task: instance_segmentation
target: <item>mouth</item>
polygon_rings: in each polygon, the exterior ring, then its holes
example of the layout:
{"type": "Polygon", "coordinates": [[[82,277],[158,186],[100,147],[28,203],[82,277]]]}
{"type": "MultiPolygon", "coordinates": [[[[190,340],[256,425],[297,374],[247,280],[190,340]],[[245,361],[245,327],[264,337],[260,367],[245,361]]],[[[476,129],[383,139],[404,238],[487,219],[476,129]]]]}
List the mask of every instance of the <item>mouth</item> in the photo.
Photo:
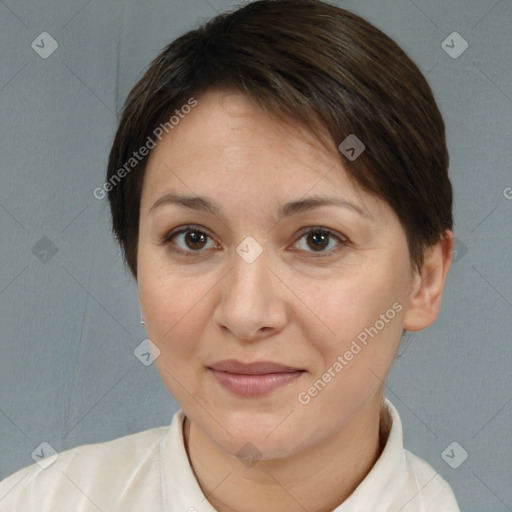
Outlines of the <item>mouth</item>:
{"type": "Polygon", "coordinates": [[[256,397],[266,395],[277,389],[285,386],[300,378],[307,370],[292,367],[278,363],[269,361],[265,361],[250,363],[244,363],[234,360],[225,360],[214,364],[208,367],[208,371],[214,376],[217,382],[221,384],[223,388],[239,396],[248,397],[256,397]]]}
{"type": "Polygon", "coordinates": [[[230,360],[224,360],[215,363],[208,367],[213,370],[226,372],[234,374],[251,375],[260,375],[278,373],[290,373],[298,371],[306,371],[300,368],[293,367],[270,361],[262,361],[249,363],[245,363],[232,359],[230,360]]]}

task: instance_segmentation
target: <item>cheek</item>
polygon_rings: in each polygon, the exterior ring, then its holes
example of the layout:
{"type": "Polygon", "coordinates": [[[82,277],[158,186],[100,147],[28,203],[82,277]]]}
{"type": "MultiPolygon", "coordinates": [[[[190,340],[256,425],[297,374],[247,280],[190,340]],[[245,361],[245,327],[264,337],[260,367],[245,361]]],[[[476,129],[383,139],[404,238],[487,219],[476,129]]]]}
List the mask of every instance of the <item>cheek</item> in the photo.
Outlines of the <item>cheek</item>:
{"type": "Polygon", "coordinates": [[[329,294],[329,300],[320,301],[320,296],[316,297],[317,303],[324,306],[317,310],[323,321],[330,327],[329,331],[319,328],[317,334],[310,332],[309,338],[316,354],[320,356],[311,367],[311,373],[296,398],[299,404],[305,405],[311,409],[310,413],[327,416],[349,417],[371,399],[382,385],[393,363],[402,333],[403,306],[399,300],[395,300],[397,295],[391,286],[382,284],[378,288],[373,284],[366,287],[359,281],[359,285],[346,283],[336,291],[329,294]]]}
{"type": "MultiPolygon", "coordinates": [[[[307,291],[303,292],[308,304],[325,327],[326,334],[332,339],[338,339],[342,340],[356,336],[363,329],[372,325],[379,320],[381,314],[385,314],[403,295],[403,288],[399,283],[395,282],[390,274],[380,278],[374,274],[373,276],[355,272],[352,276],[340,278],[328,283],[324,283],[321,289],[316,284],[307,291]]],[[[396,316],[397,311],[393,310],[390,315],[396,316]]]]}
{"type": "Polygon", "coordinates": [[[375,266],[368,264],[364,268],[354,269],[350,274],[329,283],[321,288],[316,286],[309,290],[308,303],[321,321],[316,323],[316,335],[310,331],[310,340],[321,357],[322,366],[315,369],[322,373],[336,362],[340,355],[343,360],[343,374],[357,380],[372,377],[370,371],[373,367],[375,373],[384,377],[391,365],[399,345],[403,327],[405,281],[391,264],[375,266]]]}
{"type": "Polygon", "coordinates": [[[172,265],[162,249],[153,247],[148,242],[139,244],[138,261],[138,277],[137,281],[139,297],[142,311],[146,321],[146,327],[148,334],[152,334],[157,342],[164,343],[167,337],[171,337],[174,331],[179,325],[181,319],[186,319],[187,315],[201,299],[202,278],[194,279],[180,273],[179,267],[172,265]]]}
{"type": "Polygon", "coordinates": [[[200,280],[194,280],[181,276],[170,267],[162,264],[151,251],[140,248],[138,259],[138,276],[137,283],[141,310],[145,320],[145,327],[149,338],[160,349],[160,356],[156,359],[157,366],[164,366],[172,371],[179,366],[178,362],[188,357],[195,347],[190,341],[195,338],[195,331],[199,328],[198,315],[201,311],[200,304],[201,298],[204,293],[200,280]]]}
{"type": "Polygon", "coordinates": [[[203,287],[193,283],[188,279],[181,279],[176,277],[165,279],[146,279],[139,287],[141,306],[144,310],[148,335],[164,350],[172,345],[178,349],[189,345],[185,343],[179,343],[180,340],[193,336],[194,332],[200,328],[201,324],[200,319],[205,314],[202,310],[201,300],[205,294],[203,287]]]}
{"type": "Polygon", "coordinates": [[[201,391],[196,376],[204,369],[200,366],[201,360],[199,356],[200,340],[204,337],[202,333],[205,317],[208,313],[205,309],[206,302],[202,302],[201,298],[205,292],[197,286],[191,286],[191,281],[177,278],[156,279],[145,276],[141,281],[139,285],[141,305],[144,309],[147,336],[161,351],[155,363],[162,380],[169,391],[178,403],[183,404],[190,400],[190,395],[196,395],[201,391]]]}

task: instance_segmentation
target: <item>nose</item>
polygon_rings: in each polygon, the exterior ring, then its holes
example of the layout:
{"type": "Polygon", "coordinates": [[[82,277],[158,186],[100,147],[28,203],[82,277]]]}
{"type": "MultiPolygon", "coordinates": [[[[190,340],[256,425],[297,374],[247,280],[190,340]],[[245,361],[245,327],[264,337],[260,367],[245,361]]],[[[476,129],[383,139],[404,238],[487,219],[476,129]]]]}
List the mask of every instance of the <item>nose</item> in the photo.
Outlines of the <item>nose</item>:
{"type": "Polygon", "coordinates": [[[234,265],[223,280],[219,283],[222,287],[218,304],[215,311],[213,320],[220,328],[231,333],[233,337],[250,341],[254,341],[271,335],[283,329],[287,321],[286,287],[285,287],[269,264],[264,250],[256,260],[249,263],[236,253],[234,259],[234,265]]]}

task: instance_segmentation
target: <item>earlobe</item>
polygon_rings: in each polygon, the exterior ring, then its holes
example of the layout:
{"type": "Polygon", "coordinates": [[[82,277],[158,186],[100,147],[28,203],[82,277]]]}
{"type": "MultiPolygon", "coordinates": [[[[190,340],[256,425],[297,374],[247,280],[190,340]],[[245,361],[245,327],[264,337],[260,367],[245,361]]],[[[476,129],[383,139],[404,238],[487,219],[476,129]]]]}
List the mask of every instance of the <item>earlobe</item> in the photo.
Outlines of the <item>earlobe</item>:
{"type": "Polygon", "coordinates": [[[410,302],[404,318],[404,329],[411,331],[418,331],[426,328],[433,324],[439,313],[442,294],[448,271],[451,265],[452,259],[454,240],[454,233],[450,230],[446,230],[442,238],[437,244],[426,251],[423,264],[421,268],[416,274],[411,290],[410,297],[410,302]]]}

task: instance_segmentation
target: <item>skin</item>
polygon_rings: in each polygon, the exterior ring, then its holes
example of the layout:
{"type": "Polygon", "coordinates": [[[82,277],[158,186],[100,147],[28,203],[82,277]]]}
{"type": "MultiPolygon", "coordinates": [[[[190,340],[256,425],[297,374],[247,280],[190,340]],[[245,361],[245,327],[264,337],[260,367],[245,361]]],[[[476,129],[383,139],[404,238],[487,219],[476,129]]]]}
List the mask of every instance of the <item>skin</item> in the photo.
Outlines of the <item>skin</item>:
{"type": "Polygon", "coordinates": [[[189,459],[201,487],[211,504],[221,512],[330,511],[344,501],[364,478],[381,454],[385,436],[379,435],[383,384],[395,357],[403,330],[418,331],[432,324],[438,314],[453,247],[453,233],[449,230],[438,244],[427,251],[422,269],[415,270],[410,260],[406,236],[398,218],[387,203],[361,189],[349,179],[334,143],[329,151],[308,131],[270,119],[240,93],[210,91],[198,98],[198,105],[153,149],[148,162],[141,199],[137,278],[141,310],[149,337],[161,352],[155,361],[164,383],[185,413],[184,439],[189,459]],[[215,362],[233,358],[246,362],[269,360],[305,370],[300,378],[264,396],[252,398],[238,396],[225,389],[206,368],[215,362]],[[374,325],[397,302],[402,308],[306,406],[298,401],[298,394],[309,389],[365,329],[374,325]],[[359,208],[324,206],[278,219],[281,204],[315,195],[340,198],[359,208]],[[169,192],[210,197],[221,210],[216,214],[165,204],[151,209],[155,202],[169,192]],[[235,251],[248,235],[254,238],[264,251],[250,264],[235,251]],[[323,244],[307,231],[313,227],[332,231],[323,244]],[[190,232],[162,240],[174,230],[189,224],[195,225],[190,232]],[[245,464],[242,455],[247,455],[249,442],[254,464],[245,464]]]}

